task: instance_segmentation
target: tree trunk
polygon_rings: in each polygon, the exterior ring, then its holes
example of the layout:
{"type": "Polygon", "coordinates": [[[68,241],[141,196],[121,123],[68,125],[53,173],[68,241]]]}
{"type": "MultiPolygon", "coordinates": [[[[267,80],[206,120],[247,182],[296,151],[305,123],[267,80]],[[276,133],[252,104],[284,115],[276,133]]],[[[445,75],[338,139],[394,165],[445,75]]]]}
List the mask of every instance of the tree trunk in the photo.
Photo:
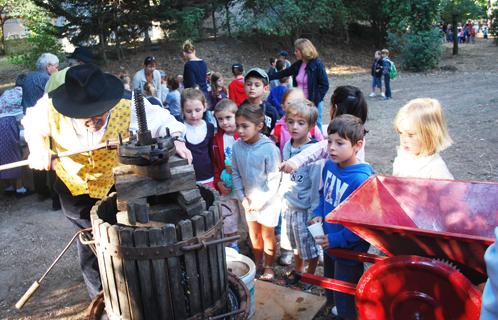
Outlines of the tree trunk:
{"type": "Polygon", "coordinates": [[[2,55],[6,54],[6,46],[5,41],[4,26],[5,20],[4,20],[0,18],[0,30],[1,34],[0,41],[0,55],[2,55]]]}
{"type": "Polygon", "coordinates": [[[348,45],[350,44],[350,37],[349,30],[349,26],[348,22],[345,22],[343,32],[344,30],[344,36],[345,38],[344,43],[348,45]]]}
{"type": "Polygon", "coordinates": [[[226,18],[226,22],[227,26],[228,36],[231,37],[230,19],[229,3],[228,1],[225,2],[226,18]]]}
{"type": "Polygon", "coordinates": [[[98,19],[99,29],[99,38],[101,55],[104,62],[104,66],[108,64],[108,62],[106,54],[106,40],[102,18],[102,17],[98,19]]]}
{"type": "Polygon", "coordinates": [[[214,37],[216,40],[217,36],[217,32],[216,21],[215,16],[216,6],[214,1],[212,1],[212,19],[213,29],[214,37]]]}
{"type": "Polygon", "coordinates": [[[149,34],[149,25],[147,25],[144,30],[144,40],[145,46],[150,46],[151,44],[151,40],[149,34]]]}
{"type": "Polygon", "coordinates": [[[453,39],[453,55],[458,55],[458,27],[457,29],[458,16],[455,14],[453,14],[452,17],[452,21],[453,39]]]}

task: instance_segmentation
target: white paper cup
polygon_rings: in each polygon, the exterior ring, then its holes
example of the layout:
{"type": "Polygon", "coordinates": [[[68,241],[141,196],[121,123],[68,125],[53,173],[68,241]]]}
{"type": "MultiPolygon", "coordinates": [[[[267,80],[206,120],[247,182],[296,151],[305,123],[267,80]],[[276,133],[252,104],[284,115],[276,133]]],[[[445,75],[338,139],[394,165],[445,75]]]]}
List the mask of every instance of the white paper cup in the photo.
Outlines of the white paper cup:
{"type": "Polygon", "coordinates": [[[321,223],[315,223],[313,224],[312,224],[307,227],[310,232],[311,233],[313,237],[322,236],[324,235],[323,226],[323,224],[321,223]]]}

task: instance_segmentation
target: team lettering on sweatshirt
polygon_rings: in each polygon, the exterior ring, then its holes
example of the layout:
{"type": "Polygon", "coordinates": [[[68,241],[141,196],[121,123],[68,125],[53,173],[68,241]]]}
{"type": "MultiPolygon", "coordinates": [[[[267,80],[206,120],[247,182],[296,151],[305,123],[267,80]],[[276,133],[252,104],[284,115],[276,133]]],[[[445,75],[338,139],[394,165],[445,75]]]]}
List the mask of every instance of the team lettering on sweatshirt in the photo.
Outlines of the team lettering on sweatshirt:
{"type": "Polygon", "coordinates": [[[348,183],[344,182],[335,176],[331,171],[327,171],[327,173],[324,185],[324,196],[325,194],[324,200],[329,203],[334,207],[337,207],[342,200],[342,198],[347,189],[348,189],[349,185],[348,183]],[[332,197],[334,191],[335,197],[332,197]]]}

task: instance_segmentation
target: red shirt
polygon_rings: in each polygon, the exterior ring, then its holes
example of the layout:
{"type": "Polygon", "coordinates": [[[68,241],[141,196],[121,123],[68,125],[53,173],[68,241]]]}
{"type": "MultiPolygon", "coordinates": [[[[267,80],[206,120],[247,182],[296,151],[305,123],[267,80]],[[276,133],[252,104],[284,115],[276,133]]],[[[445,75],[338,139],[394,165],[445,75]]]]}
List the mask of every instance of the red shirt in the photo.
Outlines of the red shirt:
{"type": "Polygon", "coordinates": [[[244,79],[242,75],[240,75],[230,83],[229,88],[228,86],[229,92],[229,99],[233,100],[239,107],[247,98],[247,96],[244,89],[244,79]]]}
{"type": "MultiPolygon", "coordinates": [[[[212,143],[212,153],[214,172],[214,185],[217,190],[220,191],[218,188],[218,183],[220,179],[221,172],[225,169],[225,158],[224,145],[224,141],[223,137],[225,133],[220,127],[217,132],[214,136],[212,143]]],[[[234,138],[236,141],[239,135],[235,131],[234,138]]]]}

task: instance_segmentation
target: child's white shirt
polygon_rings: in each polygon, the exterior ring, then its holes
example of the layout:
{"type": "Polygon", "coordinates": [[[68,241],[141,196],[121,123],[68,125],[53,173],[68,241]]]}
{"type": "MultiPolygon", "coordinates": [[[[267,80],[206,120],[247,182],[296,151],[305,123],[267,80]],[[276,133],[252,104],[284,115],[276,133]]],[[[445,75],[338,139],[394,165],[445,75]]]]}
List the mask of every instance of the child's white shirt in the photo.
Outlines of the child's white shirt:
{"type": "Polygon", "coordinates": [[[414,156],[399,148],[398,149],[398,153],[393,164],[393,176],[404,177],[440,179],[454,179],[441,156],[437,153],[427,156],[414,156]]]}
{"type": "Polygon", "coordinates": [[[186,122],[185,124],[186,128],[186,140],[190,143],[194,145],[201,143],[205,138],[207,134],[207,125],[205,121],[203,120],[202,119],[200,125],[194,126],[193,126],[186,122]]]}

